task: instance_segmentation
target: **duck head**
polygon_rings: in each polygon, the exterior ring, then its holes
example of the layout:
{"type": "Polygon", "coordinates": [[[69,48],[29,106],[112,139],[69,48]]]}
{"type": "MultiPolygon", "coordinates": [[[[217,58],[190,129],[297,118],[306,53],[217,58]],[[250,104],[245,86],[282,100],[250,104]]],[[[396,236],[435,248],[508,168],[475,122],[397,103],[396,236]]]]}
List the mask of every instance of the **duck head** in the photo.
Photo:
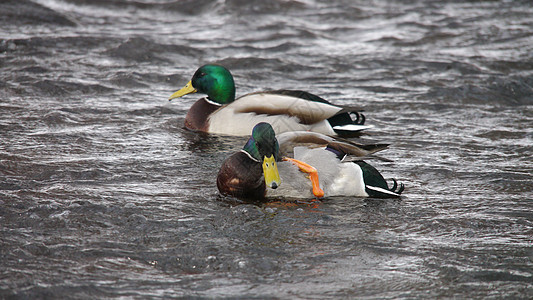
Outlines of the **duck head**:
{"type": "Polygon", "coordinates": [[[267,186],[274,189],[278,187],[281,182],[277,166],[277,162],[279,159],[279,145],[275,136],[275,132],[270,124],[263,122],[259,123],[253,128],[252,135],[245,145],[243,149],[246,152],[257,161],[261,162],[265,181],[267,186]]]}
{"type": "Polygon", "coordinates": [[[208,64],[199,68],[195,73],[190,81],[181,89],[172,94],[169,98],[169,101],[173,99],[181,97],[188,94],[198,92],[207,95],[209,100],[210,100],[221,105],[228,104],[235,100],[235,86],[233,77],[229,71],[224,67],[220,65],[208,64]]]}

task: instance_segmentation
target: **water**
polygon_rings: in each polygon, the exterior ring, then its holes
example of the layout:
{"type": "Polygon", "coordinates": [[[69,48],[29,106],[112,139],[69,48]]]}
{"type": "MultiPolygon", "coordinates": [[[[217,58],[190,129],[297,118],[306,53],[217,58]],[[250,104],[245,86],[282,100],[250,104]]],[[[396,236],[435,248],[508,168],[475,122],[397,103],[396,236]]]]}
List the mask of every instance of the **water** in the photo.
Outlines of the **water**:
{"type": "Polygon", "coordinates": [[[0,229],[0,298],[167,298],[171,297],[324,299],[331,298],[533,298],[533,159],[533,7],[529,1],[209,1],[127,1],[39,0],[0,2],[0,229]],[[377,126],[357,141],[392,143],[391,148],[381,154],[394,162],[372,162],[387,178],[395,177],[407,187],[401,200],[333,198],[320,203],[239,205],[218,196],[215,184],[216,171],[225,157],[243,145],[244,138],[194,134],[183,129],[184,114],[199,96],[189,96],[168,104],[167,97],[187,82],[199,65],[209,62],[224,63],[235,75],[238,95],[263,89],[292,88],[312,91],[335,103],[365,106],[368,124],[377,126]]]}

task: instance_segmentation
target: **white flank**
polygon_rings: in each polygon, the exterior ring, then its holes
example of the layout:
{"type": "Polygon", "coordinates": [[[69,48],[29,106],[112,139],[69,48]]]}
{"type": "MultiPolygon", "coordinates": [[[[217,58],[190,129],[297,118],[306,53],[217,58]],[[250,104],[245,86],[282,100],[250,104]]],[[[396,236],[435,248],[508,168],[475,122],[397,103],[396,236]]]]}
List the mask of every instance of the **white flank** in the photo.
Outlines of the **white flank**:
{"type": "Polygon", "coordinates": [[[309,164],[317,169],[319,177],[320,186],[325,191],[325,197],[338,196],[345,196],[368,197],[365,188],[362,171],[359,165],[352,163],[343,163],[338,160],[335,154],[322,148],[309,149],[305,147],[294,147],[294,157],[309,164]]]}
{"type": "Polygon", "coordinates": [[[260,122],[266,122],[270,123],[277,134],[289,131],[311,131],[318,132],[329,135],[336,135],[328,121],[326,119],[336,114],[341,108],[336,106],[323,103],[309,101],[298,98],[283,95],[267,94],[251,94],[239,98],[234,102],[213,113],[209,118],[209,132],[234,135],[249,135],[256,124],[260,122]],[[298,117],[289,115],[304,115],[323,120],[313,124],[301,124],[298,117]],[[263,112],[268,111],[288,111],[287,115],[281,114],[272,115],[266,114],[258,114],[253,111],[263,112]]]}
{"type": "Polygon", "coordinates": [[[363,178],[363,174],[360,166],[354,163],[341,163],[342,167],[338,175],[334,178],[335,180],[330,188],[332,196],[338,195],[339,196],[349,196],[366,197],[370,196],[366,192],[363,178]]]}

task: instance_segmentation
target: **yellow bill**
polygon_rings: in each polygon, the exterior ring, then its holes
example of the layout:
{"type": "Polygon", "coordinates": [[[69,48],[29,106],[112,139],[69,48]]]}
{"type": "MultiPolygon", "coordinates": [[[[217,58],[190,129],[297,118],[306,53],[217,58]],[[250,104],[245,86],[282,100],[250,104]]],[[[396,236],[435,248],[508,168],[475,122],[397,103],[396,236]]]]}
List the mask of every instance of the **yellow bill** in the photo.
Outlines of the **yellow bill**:
{"type": "Polygon", "coordinates": [[[271,188],[275,189],[279,186],[281,182],[279,173],[275,159],[273,155],[269,156],[271,157],[264,157],[263,164],[262,164],[265,181],[266,185],[271,188]]]}
{"type": "Polygon", "coordinates": [[[192,81],[189,81],[183,88],[179,90],[174,93],[169,97],[169,101],[173,99],[181,97],[188,94],[197,92],[197,91],[192,85],[192,81]]]}

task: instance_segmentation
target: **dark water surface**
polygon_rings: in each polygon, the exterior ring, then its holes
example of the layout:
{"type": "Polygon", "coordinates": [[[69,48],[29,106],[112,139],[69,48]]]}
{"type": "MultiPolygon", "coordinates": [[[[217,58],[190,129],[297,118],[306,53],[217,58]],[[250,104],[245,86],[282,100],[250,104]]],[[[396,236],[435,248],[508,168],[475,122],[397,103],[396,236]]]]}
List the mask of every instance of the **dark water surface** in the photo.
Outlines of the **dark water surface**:
{"type": "Polygon", "coordinates": [[[324,299],[329,298],[533,298],[533,8],[531,1],[335,1],[318,0],[284,1],[207,0],[189,1],[78,0],[0,1],[0,298],[167,298],[171,297],[324,299]],[[331,198],[316,205],[274,206],[234,205],[219,198],[215,184],[216,171],[225,156],[243,145],[244,138],[196,134],[182,129],[184,115],[198,96],[190,96],[171,103],[166,100],[171,93],[186,83],[199,65],[212,61],[226,65],[236,76],[237,94],[266,89],[292,88],[312,91],[338,104],[364,105],[368,123],[376,126],[357,141],[393,143],[382,155],[394,162],[373,162],[387,178],[394,177],[407,186],[401,200],[331,198]]]}

